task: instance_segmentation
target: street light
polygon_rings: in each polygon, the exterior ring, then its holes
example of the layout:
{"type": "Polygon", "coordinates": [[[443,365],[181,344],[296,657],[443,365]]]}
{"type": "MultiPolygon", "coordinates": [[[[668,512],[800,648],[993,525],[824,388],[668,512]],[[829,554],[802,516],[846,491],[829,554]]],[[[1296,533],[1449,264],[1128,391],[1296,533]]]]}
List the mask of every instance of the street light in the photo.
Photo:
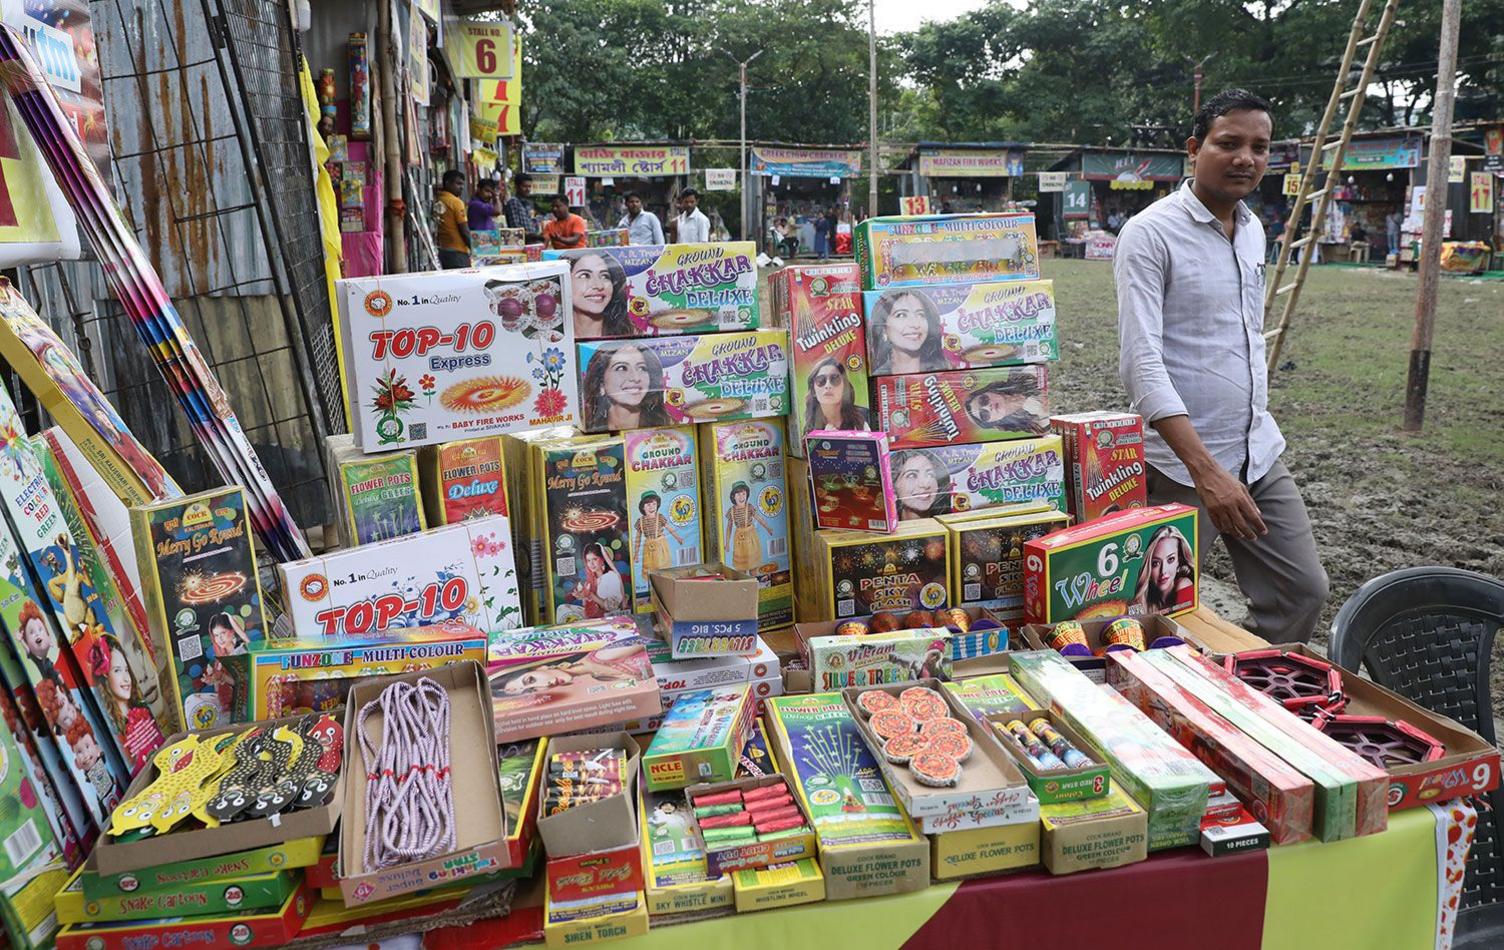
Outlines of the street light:
{"type": "Polygon", "coordinates": [[[741,192],[741,240],[745,241],[748,237],[748,220],[749,216],[748,203],[749,190],[748,185],[748,177],[746,117],[747,77],[747,66],[762,54],[763,50],[758,50],[747,59],[739,63],[740,102],[740,148],[741,178],[740,182],[741,192]]]}

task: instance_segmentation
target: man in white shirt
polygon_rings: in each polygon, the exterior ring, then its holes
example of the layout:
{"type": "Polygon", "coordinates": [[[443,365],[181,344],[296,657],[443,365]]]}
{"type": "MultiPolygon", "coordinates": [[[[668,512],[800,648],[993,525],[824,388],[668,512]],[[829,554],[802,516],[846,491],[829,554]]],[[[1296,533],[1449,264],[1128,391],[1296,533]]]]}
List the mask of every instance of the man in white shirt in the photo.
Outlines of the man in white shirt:
{"type": "Polygon", "coordinates": [[[1249,628],[1274,643],[1309,640],[1329,592],[1307,511],[1293,478],[1280,459],[1286,443],[1268,409],[1263,317],[1265,241],[1262,225],[1241,200],[1256,189],[1267,165],[1272,126],[1269,102],[1244,90],[1228,90],[1208,100],[1198,113],[1186,148],[1195,165],[1195,178],[1125,223],[1115,250],[1114,271],[1119,308],[1120,377],[1134,408],[1147,422],[1145,446],[1151,503],[1179,502],[1200,507],[1198,530],[1203,557],[1219,535],[1230,554],[1240,588],[1250,601],[1249,628]]]}
{"type": "Polygon", "coordinates": [[[640,195],[634,192],[627,194],[625,201],[627,213],[618,222],[617,227],[628,229],[628,242],[633,245],[663,245],[665,241],[661,224],[655,213],[644,210],[640,195]]]}
{"type": "Polygon", "coordinates": [[[687,188],[678,196],[681,212],[675,220],[676,226],[676,243],[708,243],[710,239],[710,222],[704,213],[698,210],[698,192],[693,188],[687,188]]]}

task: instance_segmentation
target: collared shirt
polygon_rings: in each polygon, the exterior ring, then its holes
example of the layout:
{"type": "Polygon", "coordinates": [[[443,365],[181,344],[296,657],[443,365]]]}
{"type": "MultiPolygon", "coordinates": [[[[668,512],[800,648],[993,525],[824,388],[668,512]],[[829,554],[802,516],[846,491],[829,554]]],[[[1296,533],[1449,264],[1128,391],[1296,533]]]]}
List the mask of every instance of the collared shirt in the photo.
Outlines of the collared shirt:
{"type": "Polygon", "coordinates": [[[538,229],[534,221],[534,214],[531,204],[520,197],[513,195],[507,199],[503,207],[507,228],[522,229],[529,233],[538,234],[538,229]]]}
{"type": "Polygon", "coordinates": [[[488,231],[493,229],[494,207],[492,202],[484,200],[478,197],[472,197],[467,205],[467,213],[468,225],[471,231],[483,230],[488,231]]]}
{"type": "Polygon", "coordinates": [[[588,227],[581,216],[571,213],[562,220],[551,214],[543,226],[542,235],[545,244],[551,248],[564,250],[582,248],[586,246],[585,240],[581,240],[571,243],[564,243],[558,238],[573,237],[584,237],[588,227]]]}
{"type": "Polygon", "coordinates": [[[661,224],[655,213],[644,210],[633,219],[630,214],[622,216],[616,227],[628,229],[628,242],[633,245],[661,245],[665,243],[661,224]]]}
{"type": "Polygon", "coordinates": [[[676,219],[676,242],[681,243],[708,243],[710,239],[710,226],[708,218],[697,208],[691,212],[679,215],[676,219]]]}
{"type": "MultiPolygon", "coordinates": [[[[1195,196],[1188,180],[1178,191],[1158,201],[1125,223],[1115,249],[1114,272],[1119,311],[1120,378],[1135,411],[1147,422],[1186,414],[1214,460],[1248,485],[1267,474],[1287,444],[1267,408],[1267,376],[1263,335],[1264,231],[1259,221],[1241,201],[1237,206],[1235,233],[1231,241],[1211,211],[1195,196]]],[[[1146,424],[1146,458],[1155,468],[1182,485],[1193,485],[1188,470],[1161,437],[1146,424]]]]}

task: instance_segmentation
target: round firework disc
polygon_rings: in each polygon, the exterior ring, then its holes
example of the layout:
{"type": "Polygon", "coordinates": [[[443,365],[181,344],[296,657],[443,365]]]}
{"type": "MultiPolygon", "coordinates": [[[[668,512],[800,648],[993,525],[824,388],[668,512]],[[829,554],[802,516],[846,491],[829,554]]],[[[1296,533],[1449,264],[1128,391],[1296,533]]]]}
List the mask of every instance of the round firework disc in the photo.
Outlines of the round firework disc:
{"type": "Polygon", "coordinates": [[[901,711],[895,710],[885,710],[873,714],[870,720],[871,729],[881,738],[886,740],[901,735],[914,733],[917,728],[916,720],[911,716],[901,711]]]}
{"type": "Polygon", "coordinates": [[[1332,707],[1345,705],[1340,672],[1330,664],[1315,658],[1271,649],[1245,652],[1227,657],[1223,665],[1227,671],[1280,703],[1297,714],[1312,706],[1333,711],[1332,707]]]}
{"type": "Polygon", "coordinates": [[[247,576],[240,572],[220,572],[211,574],[193,574],[186,576],[180,586],[179,597],[185,604],[196,606],[206,605],[222,601],[231,597],[243,590],[247,583],[247,576]]]}
{"type": "Polygon", "coordinates": [[[1336,715],[1319,719],[1314,723],[1315,727],[1351,751],[1378,767],[1387,771],[1396,766],[1426,763],[1442,757],[1445,753],[1444,745],[1426,733],[1403,721],[1391,721],[1377,716],[1336,715]]]}
{"type": "Polygon", "coordinates": [[[577,533],[602,532],[612,530],[618,526],[620,519],[616,513],[602,510],[585,510],[568,513],[560,521],[561,527],[568,532],[577,533]]]}
{"type": "Polygon", "coordinates": [[[649,319],[649,323],[657,329],[681,329],[696,326],[710,322],[711,316],[709,311],[694,309],[674,309],[660,312],[652,315],[649,319]]]}
{"type": "Polygon", "coordinates": [[[927,748],[929,741],[927,737],[917,733],[896,736],[886,741],[883,746],[884,757],[891,763],[900,765],[907,764],[913,756],[927,748]]]}
{"type": "Polygon", "coordinates": [[[901,705],[907,711],[911,711],[916,706],[938,703],[942,708],[944,704],[943,698],[933,690],[926,687],[909,687],[900,692],[898,697],[901,705]]]}
{"type": "Polygon", "coordinates": [[[964,736],[968,734],[967,726],[959,720],[947,717],[920,722],[920,733],[925,736],[956,735],[964,736]]]}
{"type": "MultiPolygon", "coordinates": [[[[866,635],[869,631],[868,625],[860,620],[849,620],[838,624],[834,631],[836,635],[866,635]]],[[[882,695],[889,695],[885,693],[882,695]]]]}
{"type": "Polygon", "coordinates": [[[909,767],[916,780],[925,785],[933,787],[943,787],[954,786],[959,780],[962,770],[960,765],[954,757],[930,747],[911,757],[909,767]]]}
{"type": "Polygon", "coordinates": [[[1017,347],[1005,344],[982,344],[963,351],[962,357],[966,362],[987,364],[1013,356],[1017,351],[1017,347]]]}
{"type": "Polygon", "coordinates": [[[971,754],[973,746],[969,737],[963,734],[942,734],[930,737],[929,748],[935,751],[942,752],[954,758],[958,763],[966,761],[971,754]]]}
{"type": "Polygon", "coordinates": [[[884,711],[901,711],[899,700],[891,694],[878,689],[870,689],[857,695],[857,704],[860,709],[869,716],[884,711]]]}
{"type": "Polygon", "coordinates": [[[699,420],[719,418],[739,411],[747,402],[742,399],[729,397],[709,400],[685,406],[683,411],[686,416],[699,420]]]}

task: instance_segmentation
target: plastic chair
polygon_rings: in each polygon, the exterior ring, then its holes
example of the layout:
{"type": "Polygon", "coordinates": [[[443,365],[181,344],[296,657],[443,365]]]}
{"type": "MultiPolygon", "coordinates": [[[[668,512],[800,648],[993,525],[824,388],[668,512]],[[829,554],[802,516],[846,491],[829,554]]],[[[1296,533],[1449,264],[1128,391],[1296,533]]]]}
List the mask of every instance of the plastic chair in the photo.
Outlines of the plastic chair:
{"type": "MultiPolygon", "coordinates": [[[[1504,621],[1504,581],[1476,573],[1442,566],[1401,569],[1368,581],[1345,602],[1333,622],[1329,656],[1346,669],[1359,670],[1360,661],[1372,680],[1427,708],[1451,718],[1497,745],[1490,685],[1491,656],[1495,635],[1504,621]]],[[[1495,790],[1480,805],[1478,832],[1469,856],[1457,929],[1457,946],[1504,946],[1504,792],[1495,790]]]]}

